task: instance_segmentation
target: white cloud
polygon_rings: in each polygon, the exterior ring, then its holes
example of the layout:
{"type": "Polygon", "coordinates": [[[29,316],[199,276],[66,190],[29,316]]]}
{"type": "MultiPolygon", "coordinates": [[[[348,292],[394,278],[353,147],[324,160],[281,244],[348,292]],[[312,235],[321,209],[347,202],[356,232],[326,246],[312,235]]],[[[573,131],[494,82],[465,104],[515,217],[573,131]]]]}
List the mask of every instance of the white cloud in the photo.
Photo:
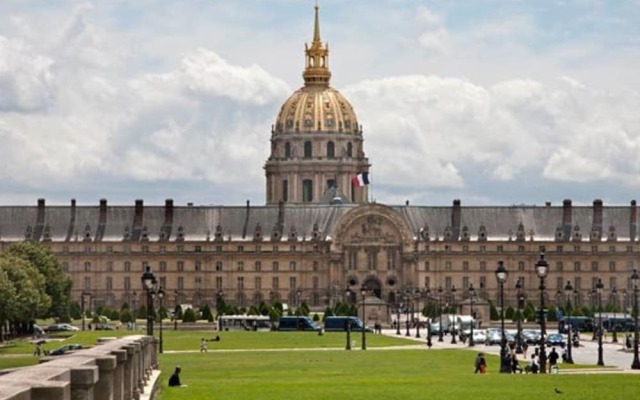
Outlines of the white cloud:
{"type": "Polygon", "coordinates": [[[417,11],[417,19],[423,31],[418,38],[418,42],[428,53],[445,54],[450,51],[449,34],[445,25],[444,20],[441,16],[433,12],[426,7],[420,6],[417,11]]]}

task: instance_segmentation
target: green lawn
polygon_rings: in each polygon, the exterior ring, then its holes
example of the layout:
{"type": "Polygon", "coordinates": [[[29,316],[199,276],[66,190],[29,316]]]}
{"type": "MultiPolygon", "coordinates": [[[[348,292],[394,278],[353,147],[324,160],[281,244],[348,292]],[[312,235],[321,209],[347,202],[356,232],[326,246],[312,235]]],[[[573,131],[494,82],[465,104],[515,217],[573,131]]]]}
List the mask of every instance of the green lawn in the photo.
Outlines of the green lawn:
{"type": "MultiPolygon", "coordinates": [[[[640,376],[627,374],[578,375],[562,375],[562,365],[560,375],[499,375],[497,357],[488,355],[489,373],[485,375],[473,375],[475,352],[466,350],[417,350],[406,347],[418,343],[404,338],[367,334],[368,351],[344,351],[345,333],[326,333],[321,336],[311,332],[208,332],[164,330],[164,353],[160,355],[162,374],[161,400],[184,399],[347,399],[351,400],[366,399],[489,399],[493,400],[542,399],[555,396],[554,387],[563,390],[562,399],[634,399],[640,392],[640,376]],[[166,388],[167,379],[177,364],[183,368],[182,380],[189,386],[185,388],[166,388]],[[198,353],[200,339],[204,337],[209,339],[220,335],[221,342],[208,342],[209,353],[198,353]]],[[[32,356],[33,343],[16,341],[0,348],[0,369],[33,364],[38,359],[32,356]]],[[[63,341],[46,343],[45,348],[52,349],[66,343],[94,344],[98,337],[143,334],[142,330],[136,331],[119,330],[115,331],[79,332],[63,341]]],[[[359,350],[361,335],[355,332],[352,336],[359,350]]]]}
{"type": "Polygon", "coordinates": [[[489,372],[485,375],[473,375],[474,352],[462,350],[385,350],[353,351],[335,350],[319,351],[299,350],[286,351],[227,352],[200,354],[165,354],[161,355],[162,381],[161,400],[188,399],[344,399],[355,400],[386,399],[446,399],[501,400],[554,398],[556,387],[563,391],[562,399],[628,399],[637,398],[640,388],[639,376],[621,374],[593,375],[499,375],[497,357],[488,356],[489,372]],[[166,382],[176,364],[182,367],[182,381],[188,388],[167,388],[166,382]]]}

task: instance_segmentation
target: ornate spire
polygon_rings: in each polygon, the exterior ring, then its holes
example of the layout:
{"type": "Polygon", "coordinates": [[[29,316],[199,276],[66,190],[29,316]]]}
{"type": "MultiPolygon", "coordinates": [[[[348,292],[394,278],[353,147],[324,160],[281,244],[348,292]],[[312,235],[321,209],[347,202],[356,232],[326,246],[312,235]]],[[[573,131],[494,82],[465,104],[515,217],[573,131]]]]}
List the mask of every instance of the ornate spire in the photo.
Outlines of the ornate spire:
{"type": "Polygon", "coordinates": [[[320,35],[319,12],[319,7],[316,1],[315,10],[314,33],[313,40],[310,47],[306,44],[305,45],[306,64],[303,76],[305,82],[305,86],[313,85],[328,86],[331,77],[331,73],[328,68],[328,53],[329,55],[328,45],[324,46],[321,41],[320,35]]]}

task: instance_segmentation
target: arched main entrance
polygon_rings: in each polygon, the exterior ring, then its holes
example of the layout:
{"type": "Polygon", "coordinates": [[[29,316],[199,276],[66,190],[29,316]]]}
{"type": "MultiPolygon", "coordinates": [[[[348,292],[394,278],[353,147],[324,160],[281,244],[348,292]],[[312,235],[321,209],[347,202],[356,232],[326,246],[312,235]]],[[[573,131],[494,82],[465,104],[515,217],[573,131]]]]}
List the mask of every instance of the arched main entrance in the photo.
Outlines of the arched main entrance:
{"type": "Polygon", "coordinates": [[[378,298],[381,298],[382,292],[382,287],[380,281],[375,277],[367,277],[364,281],[362,286],[368,289],[370,294],[373,295],[378,298]]]}

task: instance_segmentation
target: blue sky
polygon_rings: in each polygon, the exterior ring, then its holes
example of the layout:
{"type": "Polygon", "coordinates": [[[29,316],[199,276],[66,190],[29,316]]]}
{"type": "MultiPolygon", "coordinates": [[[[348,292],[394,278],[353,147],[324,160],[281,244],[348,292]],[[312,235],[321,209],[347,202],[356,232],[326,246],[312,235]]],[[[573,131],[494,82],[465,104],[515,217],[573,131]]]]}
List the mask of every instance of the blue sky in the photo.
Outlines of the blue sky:
{"type": "MultiPolygon", "coordinates": [[[[374,198],[380,203],[446,205],[459,198],[466,205],[559,204],[566,198],[585,205],[600,197],[607,204],[625,204],[639,197],[640,177],[640,0],[601,1],[433,0],[321,0],[320,11],[322,40],[329,43],[332,84],[351,101],[364,128],[365,151],[372,164],[374,198]]],[[[74,1],[4,0],[0,10],[0,204],[35,204],[37,198],[46,198],[48,204],[66,204],[74,197],[82,204],[95,204],[104,197],[112,204],[131,204],[140,197],[148,204],[162,204],[166,198],[198,204],[263,204],[265,181],[262,168],[268,155],[270,128],[283,101],[302,84],[304,42],[311,41],[314,0],[155,1],[151,0],[74,1]]]]}

